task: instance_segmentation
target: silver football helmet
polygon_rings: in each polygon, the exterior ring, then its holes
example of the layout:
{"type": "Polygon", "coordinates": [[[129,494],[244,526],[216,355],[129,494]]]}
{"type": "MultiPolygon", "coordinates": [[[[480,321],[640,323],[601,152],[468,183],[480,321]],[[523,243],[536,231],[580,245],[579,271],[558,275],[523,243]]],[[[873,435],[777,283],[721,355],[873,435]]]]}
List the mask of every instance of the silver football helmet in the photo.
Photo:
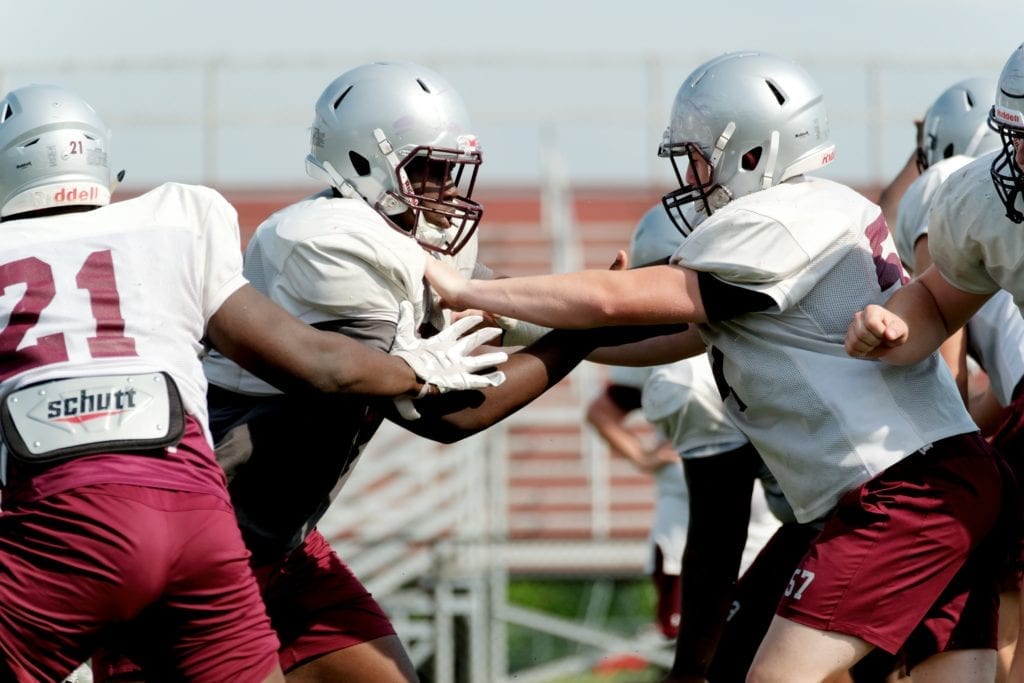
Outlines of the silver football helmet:
{"type": "Polygon", "coordinates": [[[630,245],[630,267],[634,268],[655,263],[660,263],[672,256],[683,240],[683,235],[676,227],[662,204],[658,203],[646,211],[638,223],[632,235],[630,245]]]}
{"type": "Polygon", "coordinates": [[[0,102],[0,217],[61,206],[84,205],[102,206],[110,203],[111,177],[108,161],[108,129],[94,109],[77,95],[59,86],[34,84],[10,91],[0,102]]]}
{"type": "Polygon", "coordinates": [[[671,160],[680,188],[665,195],[663,204],[674,222],[685,235],[694,227],[682,210],[685,205],[696,202],[697,213],[706,216],[733,200],[756,191],[765,190],[791,178],[822,167],[835,160],[835,148],[830,139],[830,129],[821,91],[807,72],[792,61],[770,54],[755,52],[735,52],[725,54],[706,62],[690,74],[678,90],[672,109],[670,121],[658,153],[671,160]],[[697,171],[705,168],[711,169],[707,176],[697,171]]]}
{"type": "Polygon", "coordinates": [[[431,70],[412,63],[386,62],[361,65],[341,75],[327,87],[315,105],[315,117],[311,131],[311,151],[306,160],[307,174],[334,187],[342,196],[361,197],[394,227],[415,237],[424,248],[446,254],[456,254],[470,239],[482,214],[482,206],[471,199],[482,156],[461,98],[444,78],[431,70]]]}
{"type": "Polygon", "coordinates": [[[971,78],[956,83],[945,90],[929,107],[922,123],[922,146],[918,149],[917,164],[922,172],[932,164],[955,155],[974,157],[979,156],[998,147],[998,136],[988,127],[987,120],[995,96],[996,82],[990,78],[971,78]]]}
{"type": "Polygon", "coordinates": [[[999,134],[1001,141],[1001,150],[995,157],[991,166],[991,175],[996,191],[1005,207],[1007,218],[1016,223],[1024,222],[1024,213],[1017,207],[1018,201],[1024,191],[1024,172],[1016,162],[1017,150],[1024,145],[1024,43],[1010,55],[999,77],[995,100],[988,119],[990,127],[999,134]]]}

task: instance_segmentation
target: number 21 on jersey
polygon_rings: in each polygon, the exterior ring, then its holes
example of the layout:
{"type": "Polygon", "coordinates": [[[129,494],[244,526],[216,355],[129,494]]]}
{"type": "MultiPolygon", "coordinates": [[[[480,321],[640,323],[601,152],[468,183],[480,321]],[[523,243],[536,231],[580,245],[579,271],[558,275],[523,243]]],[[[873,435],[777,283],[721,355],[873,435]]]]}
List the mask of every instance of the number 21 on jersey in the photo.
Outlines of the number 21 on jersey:
{"type": "MultiPolygon", "coordinates": [[[[22,285],[25,291],[11,307],[6,325],[0,333],[0,381],[34,367],[65,361],[69,359],[64,332],[42,335],[31,343],[23,345],[26,336],[37,324],[57,293],[51,265],[36,257],[28,257],[0,265],[0,286],[5,294],[13,287],[22,285]]],[[[95,335],[87,338],[89,353],[94,358],[136,356],[135,340],[125,335],[125,322],[122,316],[111,251],[103,250],[90,253],[77,273],[75,280],[78,288],[88,292],[91,308],[91,316],[95,322],[95,335]]]]}

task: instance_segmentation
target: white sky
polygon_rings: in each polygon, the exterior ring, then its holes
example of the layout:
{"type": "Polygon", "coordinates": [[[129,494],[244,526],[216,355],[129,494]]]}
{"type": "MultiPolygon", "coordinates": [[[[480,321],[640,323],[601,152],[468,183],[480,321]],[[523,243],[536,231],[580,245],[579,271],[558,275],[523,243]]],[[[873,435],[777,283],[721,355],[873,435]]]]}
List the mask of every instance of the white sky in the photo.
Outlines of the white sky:
{"type": "Polygon", "coordinates": [[[555,157],[574,182],[668,182],[668,164],[652,158],[675,87],[699,61],[732,49],[761,49],[786,55],[804,63],[824,88],[839,152],[833,175],[859,182],[894,173],[911,150],[912,123],[947,84],[968,76],[996,76],[1007,55],[1024,40],[1024,3],[1020,0],[894,0],[766,2],[755,0],[698,3],[693,1],[521,0],[507,4],[484,0],[441,0],[423,3],[363,1],[253,0],[108,0],[101,4],[69,0],[37,0],[5,3],[0,44],[0,85],[5,89],[29,82],[50,81],[73,87],[93,103],[114,129],[114,156],[129,167],[129,177],[145,183],[169,178],[237,184],[300,183],[311,105],[325,84],[343,70],[372,59],[406,59],[434,65],[459,88],[479,129],[485,155],[482,180],[534,181],[541,173],[541,159],[555,157]],[[220,57],[229,61],[214,81],[222,126],[212,138],[202,134],[203,63],[220,57]],[[870,81],[868,65],[879,65],[878,81],[870,81]],[[871,115],[878,124],[871,135],[866,132],[871,115]]]}

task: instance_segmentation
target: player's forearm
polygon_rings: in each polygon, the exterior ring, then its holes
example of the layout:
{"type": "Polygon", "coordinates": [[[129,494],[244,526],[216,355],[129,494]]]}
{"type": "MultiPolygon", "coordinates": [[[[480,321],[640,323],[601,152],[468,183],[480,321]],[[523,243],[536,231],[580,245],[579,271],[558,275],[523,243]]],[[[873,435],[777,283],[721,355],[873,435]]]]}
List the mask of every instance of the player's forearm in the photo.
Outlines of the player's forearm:
{"type": "Polygon", "coordinates": [[[602,346],[586,357],[588,361],[602,364],[640,367],[670,363],[702,354],[706,351],[706,346],[696,326],[690,326],[679,333],[653,336],[635,343],[612,346],[602,346]]]}
{"type": "Polygon", "coordinates": [[[588,332],[555,330],[534,344],[511,355],[501,367],[507,379],[499,386],[480,390],[457,392],[424,398],[415,403],[422,419],[402,424],[421,436],[445,443],[452,443],[477,433],[515,413],[564,378],[593,348],[586,338],[588,332]]]}
{"type": "Polygon", "coordinates": [[[406,424],[407,428],[425,437],[448,443],[456,441],[476,433],[511,415],[560,381],[598,346],[630,343],[636,339],[658,334],[674,334],[680,326],[661,326],[612,327],[587,330],[554,330],[533,344],[511,355],[501,368],[506,378],[502,385],[477,391],[454,392],[417,401],[416,405],[423,419],[406,424]]]}
{"type": "Polygon", "coordinates": [[[391,397],[416,394],[423,385],[410,366],[399,358],[365,345],[344,335],[319,331],[304,325],[308,333],[300,346],[302,354],[292,354],[285,368],[272,364],[260,357],[249,359],[250,370],[286,391],[315,391],[325,393],[391,397]]]}
{"type": "Polygon", "coordinates": [[[606,393],[601,393],[592,401],[587,410],[586,415],[587,422],[591,425],[607,444],[612,453],[617,456],[622,457],[641,467],[645,453],[643,446],[635,433],[624,425],[629,413],[624,410],[606,393]]]}
{"type": "Polygon", "coordinates": [[[520,277],[495,280],[472,280],[467,283],[457,302],[459,308],[474,308],[554,328],[586,328],[623,322],[611,319],[601,295],[607,288],[603,281],[607,278],[608,271],[583,271],[575,273],[520,277]]]}
{"type": "Polygon", "coordinates": [[[313,371],[313,385],[317,390],[332,393],[357,394],[390,397],[417,394],[422,387],[422,381],[408,364],[399,358],[366,346],[337,334],[347,342],[344,349],[331,350],[321,356],[319,369],[313,371]]]}
{"type": "Polygon", "coordinates": [[[211,344],[242,367],[284,391],[311,391],[389,396],[415,394],[422,385],[409,365],[400,359],[339,334],[318,330],[300,321],[247,284],[230,296],[208,322],[206,333],[211,344]]]}
{"type": "Polygon", "coordinates": [[[905,342],[885,352],[882,357],[886,362],[897,365],[908,365],[921,361],[937,351],[950,334],[958,329],[964,321],[948,320],[929,289],[919,281],[915,281],[896,292],[885,305],[888,310],[897,315],[906,323],[908,334],[905,342]]]}

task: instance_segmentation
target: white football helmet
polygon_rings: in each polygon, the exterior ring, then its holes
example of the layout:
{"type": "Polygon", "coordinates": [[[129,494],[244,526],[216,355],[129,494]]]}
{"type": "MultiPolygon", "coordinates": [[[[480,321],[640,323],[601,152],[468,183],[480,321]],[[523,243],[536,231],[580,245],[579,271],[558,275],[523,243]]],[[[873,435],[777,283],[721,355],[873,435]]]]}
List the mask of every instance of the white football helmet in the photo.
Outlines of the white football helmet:
{"type": "Polygon", "coordinates": [[[663,202],[674,223],[686,234],[694,227],[681,209],[694,201],[698,213],[706,216],[735,199],[754,192],[767,189],[788,179],[825,166],[834,160],[835,153],[821,91],[807,72],[792,61],[770,54],[755,52],[735,52],[725,54],[706,62],[690,74],[678,90],[672,109],[670,121],[658,153],[671,160],[680,188],[665,195],[663,202]],[[693,167],[698,157],[711,168],[710,177],[702,180],[693,173],[687,178],[686,164],[680,165],[677,160],[684,158],[693,167]]]}
{"type": "Polygon", "coordinates": [[[650,208],[642,217],[638,223],[632,235],[630,245],[630,267],[634,268],[650,264],[663,262],[668,258],[672,256],[683,240],[683,235],[676,227],[661,202],[650,208]]]}
{"type": "Polygon", "coordinates": [[[61,87],[51,85],[33,84],[10,91],[0,102],[0,217],[62,206],[85,205],[101,206],[110,203],[111,177],[108,161],[108,145],[109,131],[94,109],[77,95],[61,87]]]}
{"type": "Polygon", "coordinates": [[[1002,148],[993,160],[991,174],[996,191],[1005,207],[1007,218],[1016,223],[1024,222],[1024,213],[1016,206],[1024,188],[1024,171],[1015,163],[1016,149],[1024,144],[1024,43],[1010,55],[1000,74],[994,103],[989,116],[989,124],[1000,136],[1002,148]]]}
{"type": "Polygon", "coordinates": [[[988,127],[987,120],[995,96],[996,82],[990,78],[971,78],[956,83],[945,90],[928,109],[922,124],[922,145],[918,150],[917,161],[919,170],[923,171],[935,162],[956,155],[975,157],[997,148],[999,144],[998,136],[988,127]]]}
{"type": "Polygon", "coordinates": [[[482,157],[461,98],[447,81],[430,69],[412,63],[384,62],[362,65],[342,74],[327,87],[315,105],[315,117],[311,131],[311,151],[306,160],[307,174],[328,184],[344,196],[361,197],[397,229],[412,235],[427,249],[447,254],[457,253],[473,235],[482,213],[482,207],[471,198],[482,157]]]}

